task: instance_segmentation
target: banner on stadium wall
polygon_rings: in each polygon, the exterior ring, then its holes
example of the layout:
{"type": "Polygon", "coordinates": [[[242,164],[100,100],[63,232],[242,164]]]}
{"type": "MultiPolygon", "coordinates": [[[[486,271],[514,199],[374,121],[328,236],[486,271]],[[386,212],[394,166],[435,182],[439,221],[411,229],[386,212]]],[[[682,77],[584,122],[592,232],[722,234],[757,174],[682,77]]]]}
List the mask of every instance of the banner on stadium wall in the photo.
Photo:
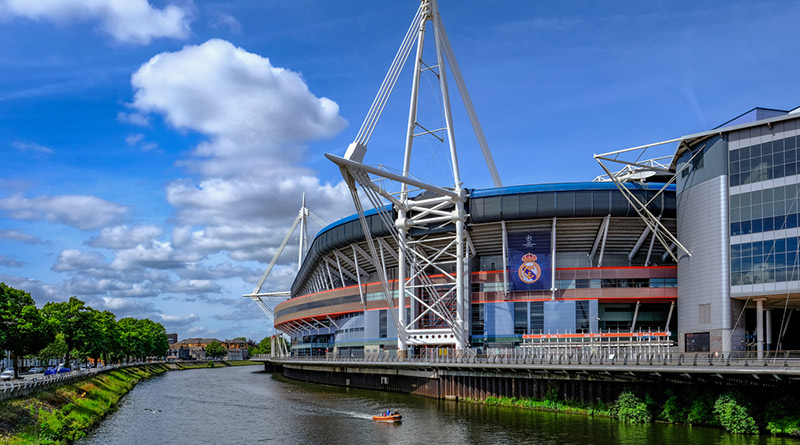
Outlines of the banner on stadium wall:
{"type": "Polygon", "coordinates": [[[549,290],[551,286],[551,231],[526,231],[524,232],[508,232],[508,252],[509,276],[513,286],[513,290],[549,290]]]}

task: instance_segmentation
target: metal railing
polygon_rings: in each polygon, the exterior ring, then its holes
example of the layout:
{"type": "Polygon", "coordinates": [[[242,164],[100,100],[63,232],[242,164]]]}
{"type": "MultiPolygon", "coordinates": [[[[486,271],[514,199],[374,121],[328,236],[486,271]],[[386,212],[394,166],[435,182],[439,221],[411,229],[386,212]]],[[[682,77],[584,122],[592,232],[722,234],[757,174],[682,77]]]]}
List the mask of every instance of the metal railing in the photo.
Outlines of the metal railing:
{"type": "Polygon", "coordinates": [[[93,368],[77,370],[73,370],[68,372],[50,375],[34,376],[26,376],[20,379],[5,381],[0,381],[0,400],[16,397],[16,393],[26,390],[39,388],[42,389],[53,385],[86,378],[87,376],[116,369],[141,365],[141,364],[164,363],[160,362],[138,362],[125,364],[109,365],[99,368],[93,368]]]}
{"type": "Polygon", "coordinates": [[[541,365],[596,365],[612,367],[617,366],[700,367],[739,367],[772,368],[800,367],[800,351],[773,351],[769,353],[764,352],[762,357],[758,357],[758,353],[751,351],[735,351],[719,353],[696,353],[678,352],[676,348],[662,348],[651,350],[632,348],[611,350],[600,348],[527,348],[509,348],[505,349],[489,348],[484,351],[473,349],[459,351],[447,348],[433,348],[423,350],[421,354],[400,359],[394,351],[385,351],[365,353],[361,356],[341,355],[330,353],[325,356],[295,356],[273,357],[266,355],[255,355],[253,359],[270,359],[277,362],[286,361],[374,363],[403,363],[458,364],[511,364],[536,366],[541,365]]]}

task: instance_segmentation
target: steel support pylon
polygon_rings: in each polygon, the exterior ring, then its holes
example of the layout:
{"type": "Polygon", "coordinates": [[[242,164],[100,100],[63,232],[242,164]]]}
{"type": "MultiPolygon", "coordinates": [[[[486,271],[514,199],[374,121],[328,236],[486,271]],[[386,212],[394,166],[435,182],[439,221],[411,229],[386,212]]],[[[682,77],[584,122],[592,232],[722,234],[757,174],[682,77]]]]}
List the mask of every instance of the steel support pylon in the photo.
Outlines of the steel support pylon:
{"type": "Polygon", "coordinates": [[[302,197],[301,206],[296,217],[266,269],[251,293],[242,296],[252,299],[264,313],[270,322],[274,323],[275,319],[273,310],[268,303],[271,302],[276,304],[286,300],[290,297],[290,291],[262,292],[262,288],[264,284],[285,248],[299,225],[298,256],[297,270],[299,271],[308,248],[308,229],[307,218],[310,217],[322,226],[326,225],[324,221],[310,211],[306,206],[305,197],[305,192],[302,197]]]}
{"type": "Polygon", "coordinates": [[[374,266],[383,285],[384,294],[398,333],[398,356],[405,357],[409,345],[447,345],[462,350],[469,346],[469,310],[470,304],[468,258],[465,204],[468,196],[461,182],[454,132],[447,78],[448,67],[454,78],[495,185],[502,185],[439,14],[437,0],[422,0],[410,27],[358,134],[348,148],[344,158],[329,154],[325,155],[338,165],[350,189],[373,259],[378,257],[361,202],[362,196],[375,208],[398,245],[398,296],[396,306],[382,265],[375,261],[374,266]],[[380,115],[416,41],[416,49],[402,175],[363,164],[367,144],[380,115]],[[411,155],[415,137],[432,134],[440,140],[447,139],[452,169],[452,183],[442,187],[411,178],[411,155]],[[418,122],[419,82],[424,70],[437,76],[445,127],[431,131],[418,122]],[[436,64],[431,66],[422,62],[428,24],[433,27],[436,64]],[[387,181],[399,184],[399,192],[387,190],[387,181]],[[384,204],[388,201],[396,212],[396,218],[384,204]],[[357,191],[360,185],[363,195],[357,191]]]}

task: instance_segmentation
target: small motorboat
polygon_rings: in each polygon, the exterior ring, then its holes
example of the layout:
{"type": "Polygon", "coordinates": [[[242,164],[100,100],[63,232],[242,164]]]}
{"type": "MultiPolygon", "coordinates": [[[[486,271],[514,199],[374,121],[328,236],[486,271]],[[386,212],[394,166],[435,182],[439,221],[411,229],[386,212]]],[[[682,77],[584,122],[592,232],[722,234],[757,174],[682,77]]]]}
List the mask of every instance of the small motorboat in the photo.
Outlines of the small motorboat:
{"type": "Polygon", "coordinates": [[[397,411],[393,411],[387,410],[387,411],[375,416],[371,416],[373,421],[389,422],[400,422],[402,419],[402,415],[397,411]]]}

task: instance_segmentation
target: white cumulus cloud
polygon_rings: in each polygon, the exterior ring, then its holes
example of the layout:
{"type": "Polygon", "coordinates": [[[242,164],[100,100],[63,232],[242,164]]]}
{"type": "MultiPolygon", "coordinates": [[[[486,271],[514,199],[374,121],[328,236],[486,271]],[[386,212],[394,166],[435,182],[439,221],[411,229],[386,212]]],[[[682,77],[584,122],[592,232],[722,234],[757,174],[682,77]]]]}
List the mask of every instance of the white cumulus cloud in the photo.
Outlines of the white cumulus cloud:
{"type": "Polygon", "coordinates": [[[126,249],[133,248],[142,244],[147,244],[159,237],[163,232],[163,227],[154,225],[143,225],[131,227],[123,224],[118,226],[103,228],[97,236],[90,238],[87,244],[94,247],[114,249],[126,249]]]}
{"type": "MultiPolygon", "coordinates": [[[[192,129],[209,136],[210,140],[199,145],[194,152],[197,156],[214,160],[198,167],[213,174],[226,173],[257,167],[240,161],[243,155],[253,161],[260,157],[282,164],[299,159],[299,153],[289,145],[332,136],[344,128],[346,122],[339,114],[339,106],[330,99],[313,95],[299,74],[288,69],[273,66],[269,59],[237,47],[224,40],[212,39],[200,45],[189,45],[176,52],[167,52],[156,55],[143,65],[132,75],[131,82],[135,90],[134,99],[130,106],[140,113],[158,113],[163,115],[170,124],[180,129],[192,129]],[[215,164],[227,167],[228,171],[221,173],[215,164]]],[[[268,165],[262,162],[258,166],[268,165]]]]}
{"type": "Polygon", "coordinates": [[[109,225],[125,216],[128,211],[128,207],[91,196],[80,195],[76,196],[41,196],[34,198],[29,198],[19,195],[14,195],[0,200],[0,211],[6,211],[12,218],[24,220],[46,220],[51,222],[63,224],[85,230],[93,229],[109,225]]]}
{"type": "Polygon", "coordinates": [[[53,270],[62,272],[81,271],[89,269],[100,269],[106,267],[106,259],[102,254],[95,252],[84,252],[74,249],[68,249],[62,251],[59,255],[57,261],[53,267],[53,270]]]}
{"type": "Polygon", "coordinates": [[[170,38],[185,39],[189,34],[190,13],[187,9],[176,5],[168,5],[161,9],[153,7],[147,0],[0,0],[0,17],[20,17],[35,20],[45,20],[63,24],[76,22],[97,21],[102,30],[119,42],[137,44],[147,44],[157,38],[170,38]]]}

